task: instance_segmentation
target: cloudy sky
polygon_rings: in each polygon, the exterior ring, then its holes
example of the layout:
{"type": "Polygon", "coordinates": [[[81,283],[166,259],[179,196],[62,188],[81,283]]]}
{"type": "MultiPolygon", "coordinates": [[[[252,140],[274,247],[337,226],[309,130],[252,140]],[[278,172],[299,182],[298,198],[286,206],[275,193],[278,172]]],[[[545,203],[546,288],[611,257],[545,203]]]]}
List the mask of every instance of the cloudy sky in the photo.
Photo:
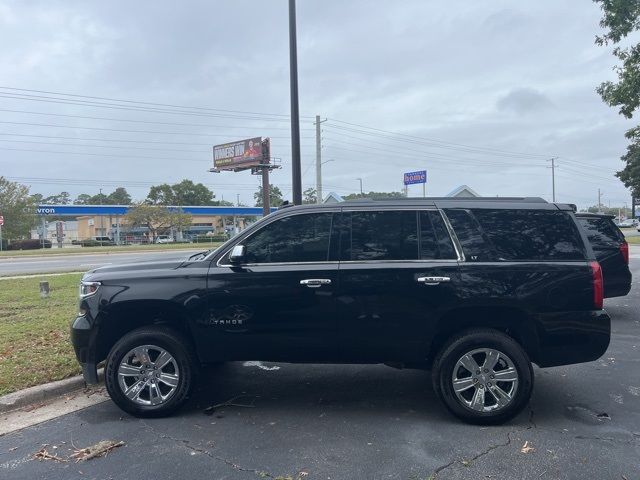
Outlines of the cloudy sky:
{"type": "MultiPolygon", "coordinates": [[[[298,40],[303,188],[315,186],[315,114],[327,119],[322,128],[324,190],[345,194],[359,190],[359,177],[366,191],[401,190],[403,171],[428,169],[428,194],[441,196],[464,183],[483,195],[551,197],[550,157],[557,157],[557,201],[595,205],[600,187],[604,204],[630,204],[628,192],[614,176],[626,144],[622,133],[633,125],[601,102],[594,90],[601,81],[613,78],[611,49],[594,46],[600,13],[596,5],[585,0],[454,2],[416,0],[380,1],[298,0],[298,40]]],[[[291,197],[287,4],[286,0],[148,1],[0,1],[0,174],[30,185],[32,191],[48,195],[65,190],[73,194],[107,192],[122,184],[135,198],[144,199],[150,185],[188,178],[209,185],[219,198],[250,204],[259,179],[248,172],[211,174],[211,145],[254,136],[272,137],[272,155],[281,159],[282,168],[272,174],[272,181],[291,197]]],[[[421,195],[421,187],[413,186],[409,194],[421,195]]]]}

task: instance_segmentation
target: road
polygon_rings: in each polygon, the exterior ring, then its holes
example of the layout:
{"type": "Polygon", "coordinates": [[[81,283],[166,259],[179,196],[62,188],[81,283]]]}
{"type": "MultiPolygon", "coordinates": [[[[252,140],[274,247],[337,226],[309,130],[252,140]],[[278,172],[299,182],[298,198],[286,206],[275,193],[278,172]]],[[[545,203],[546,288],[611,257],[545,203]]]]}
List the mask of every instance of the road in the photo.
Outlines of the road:
{"type": "Polygon", "coordinates": [[[161,260],[175,258],[183,258],[198,251],[191,248],[191,250],[141,251],[122,253],[101,253],[60,255],[32,256],[20,256],[5,258],[0,258],[0,276],[25,275],[40,273],[50,273],[74,271],[84,271],[101,266],[118,263],[129,263],[141,261],[161,260]]]}
{"type": "MultiPolygon", "coordinates": [[[[124,414],[109,401],[0,438],[0,478],[16,480],[96,478],[128,479],[145,477],[157,479],[192,478],[227,479],[396,479],[400,480],[447,479],[639,479],[640,470],[640,287],[636,282],[629,296],[605,301],[613,320],[611,346],[600,360],[586,364],[536,370],[536,384],[529,408],[505,426],[482,428],[463,424],[448,414],[434,396],[426,371],[398,370],[383,366],[346,366],[234,363],[207,370],[201,378],[201,386],[186,408],[170,419],[140,420],[124,414]],[[32,460],[32,455],[46,444],[48,451],[65,458],[77,447],[89,446],[106,439],[124,441],[126,445],[111,452],[108,456],[81,463],[32,460]],[[241,396],[230,403],[249,406],[220,406],[210,415],[204,414],[204,408],[241,396]]],[[[632,248],[632,268],[635,278],[640,278],[640,249],[632,248]]]]}

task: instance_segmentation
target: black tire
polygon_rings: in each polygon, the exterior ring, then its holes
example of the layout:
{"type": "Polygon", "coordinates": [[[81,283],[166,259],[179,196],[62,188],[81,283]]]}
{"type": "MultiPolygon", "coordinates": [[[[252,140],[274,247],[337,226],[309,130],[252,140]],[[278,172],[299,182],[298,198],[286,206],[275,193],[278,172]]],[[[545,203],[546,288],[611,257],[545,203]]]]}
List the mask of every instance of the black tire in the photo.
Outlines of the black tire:
{"type": "MultiPolygon", "coordinates": [[[[180,408],[186,401],[194,386],[197,363],[192,353],[189,342],[179,333],[169,328],[158,326],[142,327],[123,336],[112,348],[107,358],[105,369],[105,382],[107,390],[112,400],[124,411],[134,416],[147,418],[168,416],[180,408]],[[177,384],[174,388],[163,383],[162,388],[165,390],[173,388],[167,399],[158,404],[143,405],[127,397],[120,384],[118,371],[121,364],[134,348],[146,345],[156,346],[166,351],[175,361],[166,367],[174,370],[174,374],[177,378],[177,384]]],[[[138,382],[142,380],[142,376],[124,380],[128,382],[138,382]]],[[[150,399],[151,389],[147,387],[139,390],[144,390],[138,397],[142,397],[148,390],[150,399]]],[[[152,348],[149,355],[150,360],[154,353],[152,348]]],[[[162,381],[157,380],[158,390],[162,381]]],[[[151,373],[151,368],[146,371],[151,373]]],[[[154,378],[150,381],[156,382],[154,378]]]]}
{"type": "MultiPolygon", "coordinates": [[[[515,340],[503,333],[492,329],[476,329],[466,331],[450,339],[442,348],[433,362],[432,379],[435,392],[452,414],[468,423],[486,425],[496,425],[506,422],[522,411],[528,403],[532,393],[534,376],[531,363],[525,351],[515,340]],[[465,377],[468,370],[457,363],[467,353],[481,351],[472,355],[476,363],[482,361],[483,349],[493,350],[502,354],[496,367],[500,369],[510,361],[512,372],[514,367],[517,372],[517,382],[499,382],[501,386],[513,393],[510,400],[503,406],[499,406],[498,397],[492,393],[499,385],[480,369],[480,375],[465,377]],[[471,392],[460,392],[461,396],[475,395],[475,390],[482,389],[482,404],[495,402],[495,405],[488,405],[483,408],[496,408],[492,411],[479,411],[462,402],[468,400],[472,405],[475,398],[459,398],[454,389],[453,377],[455,368],[456,378],[462,373],[461,381],[478,382],[467,388],[471,392]],[[492,388],[490,395],[485,395],[492,388]]],[[[501,370],[491,371],[497,376],[501,370]]]]}

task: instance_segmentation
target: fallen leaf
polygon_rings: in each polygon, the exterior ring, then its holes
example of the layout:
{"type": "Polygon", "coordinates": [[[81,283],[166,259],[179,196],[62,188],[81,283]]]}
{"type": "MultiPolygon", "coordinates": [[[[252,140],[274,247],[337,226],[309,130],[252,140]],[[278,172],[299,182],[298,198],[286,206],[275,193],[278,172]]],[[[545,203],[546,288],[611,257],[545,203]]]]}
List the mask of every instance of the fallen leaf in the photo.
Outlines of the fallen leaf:
{"type": "Polygon", "coordinates": [[[530,445],[528,441],[525,441],[525,442],[520,451],[524,454],[527,454],[535,451],[535,448],[531,446],[530,445]]]}

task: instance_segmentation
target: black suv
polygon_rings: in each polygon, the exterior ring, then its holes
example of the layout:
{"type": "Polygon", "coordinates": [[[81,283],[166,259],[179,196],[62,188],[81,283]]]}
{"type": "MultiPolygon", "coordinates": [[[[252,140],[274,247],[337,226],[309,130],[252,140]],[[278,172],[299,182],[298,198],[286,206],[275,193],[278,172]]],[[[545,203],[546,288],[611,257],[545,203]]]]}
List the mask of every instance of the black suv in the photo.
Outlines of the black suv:
{"type": "Polygon", "coordinates": [[[258,222],[217,249],[176,261],[107,266],[86,273],[81,282],[79,314],[71,328],[72,340],[87,382],[97,382],[96,364],[106,359],[105,376],[108,392],[118,406],[133,415],[149,417],[170,414],[187,400],[199,365],[224,361],[251,360],[292,362],[381,363],[431,370],[434,390],[453,414],[467,421],[484,424],[503,422],[518,413],[528,403],[533,387],[532,362],[544,367],[597,360],[607,349],[610,337],[610,318],[603,309],[603,282],[600,266],[569,205],[550,204],[538,198],[432,199],[366,201],[284,208],[258,222]]]}
{"type": "Polygon", "coordinates": [[[585,213],[577,213],[576,217],[579,223],[585,231],[598,261],[602,268],[604,285],[604,297],[607,298],[627,295],[630,291],[632,280],[632,275],[629,268],[629,247],[624,235],[615,224],[613,215],[585,213]]]}

